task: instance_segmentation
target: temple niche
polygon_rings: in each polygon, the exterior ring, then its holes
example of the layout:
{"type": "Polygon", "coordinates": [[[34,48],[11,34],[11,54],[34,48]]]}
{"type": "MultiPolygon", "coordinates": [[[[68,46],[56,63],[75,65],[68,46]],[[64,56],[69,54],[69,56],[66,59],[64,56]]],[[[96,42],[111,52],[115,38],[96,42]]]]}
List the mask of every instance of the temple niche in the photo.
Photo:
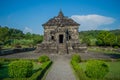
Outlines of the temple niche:
{"type": "Polygon", "coordinates": [[[43,42],[37,45],[37,47],[36,52],[41,53],[49,53],[64,54],[74,53],[85,52],[87,48],[87,47],[81,44],[79,40],[79,36],[78,29],[80,25],[81,24],[79,24],[70,18],[69,18],[65,16],[64,15],[61,10],[58,15],[59,16],[57,16],[53,18],[52,18],[42,25],[44,29],[44,38],[43,42]]]}

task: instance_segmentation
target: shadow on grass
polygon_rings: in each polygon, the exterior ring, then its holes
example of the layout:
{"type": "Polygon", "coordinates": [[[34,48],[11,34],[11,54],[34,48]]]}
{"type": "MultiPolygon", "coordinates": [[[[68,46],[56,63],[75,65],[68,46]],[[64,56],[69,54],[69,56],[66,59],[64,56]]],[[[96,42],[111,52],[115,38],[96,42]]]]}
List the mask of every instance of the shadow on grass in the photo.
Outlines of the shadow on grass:
{"type": "Polygon", "coordinates": [[[40,70],[42,70],[42,68],[37,69],[33,70],[33,74],[40,70]]]}
{"type": "Polygon", "coordinates": [[[0,69],[0,80],[4,78],[9,77],[8,72],[8,64],[3,65],[0,69]]]}

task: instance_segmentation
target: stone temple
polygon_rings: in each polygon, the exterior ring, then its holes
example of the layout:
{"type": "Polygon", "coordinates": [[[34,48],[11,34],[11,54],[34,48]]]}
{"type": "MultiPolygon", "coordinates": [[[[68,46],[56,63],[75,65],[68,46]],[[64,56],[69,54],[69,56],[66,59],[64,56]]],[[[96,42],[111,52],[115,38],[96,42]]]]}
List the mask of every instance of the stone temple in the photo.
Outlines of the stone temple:
{"type": "Polygon", "coordinates": [[[86,52],[86,48],[87,50],[86,46],[81,44],[79,40],[79,36],[78,29],[80,25],[81,24],[79,24],[70,18],[69,18],[65,16],[64,15],[61,10],[58,15],[58,16],[52,18],[42,25],[44,29],[44,38],[43,42],[37,45],[37,47],[36,52],[41,53],[51,53],[62,54],[77,53],[82,52],[86,52]]]}

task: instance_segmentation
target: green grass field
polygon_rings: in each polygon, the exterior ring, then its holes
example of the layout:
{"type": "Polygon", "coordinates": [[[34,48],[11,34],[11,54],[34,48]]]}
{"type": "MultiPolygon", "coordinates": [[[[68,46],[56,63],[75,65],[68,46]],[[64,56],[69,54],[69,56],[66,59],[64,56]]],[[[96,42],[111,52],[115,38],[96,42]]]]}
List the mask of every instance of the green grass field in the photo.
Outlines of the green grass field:
{"type": "Polygon", "coordinates": [[[106,54],[120,54],[120,52],[117,52],[111,49],[111,50],[107,48],[94,47],[88,47],[88,51],[92,52],[90,51],[94,52],[98,52],[106,54]]]}
{"type": "MultiPolygon", "coordinates": [[[[118,62],[105,62],[108,64],[110,72],[109,70],[109,73],[105,76],[105,80],[120,80],[120,61],[116,61],[118,62]]],[[[86,63],[85,62],[81,62],[83,63],[80,63],[80,65],[85,72],[86,67],[86,63]]]]}
{"type": "Polygon", "coordinates": [[[108,78],[114,80],[120,80],[120,61],[116,62],[107,62],[109,66],[110,72],[105,76],[108,78]]]}

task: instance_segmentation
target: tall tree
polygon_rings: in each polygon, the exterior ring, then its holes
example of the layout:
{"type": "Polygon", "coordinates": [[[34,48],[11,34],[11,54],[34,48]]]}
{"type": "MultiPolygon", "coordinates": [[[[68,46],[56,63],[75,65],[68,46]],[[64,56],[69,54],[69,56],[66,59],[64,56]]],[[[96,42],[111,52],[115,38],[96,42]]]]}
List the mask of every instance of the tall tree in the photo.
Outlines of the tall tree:
{"type": "Polygon", "coordinates": [[[90,38],[87,36],[83,38],[82,41],[83,45],[84,43],[87,44],[89,46],[91,42],[90,43],[90,38]]]}
{"type": "Polygon", "coordinates": [[[101,44],[105,46],[113,46],[114,45],[116,41],[116,37],[115,34],[112,33],[108,31],[101,31],[98,35],[97,39],[97,43],[101,44]]]}
{"type": "Polygon", "coordinates": [[[8,38],[8,27],[0,27],[0,41],[2,42],[6,42],[4,41],[8,40],[9,36],[8,38]]]}

